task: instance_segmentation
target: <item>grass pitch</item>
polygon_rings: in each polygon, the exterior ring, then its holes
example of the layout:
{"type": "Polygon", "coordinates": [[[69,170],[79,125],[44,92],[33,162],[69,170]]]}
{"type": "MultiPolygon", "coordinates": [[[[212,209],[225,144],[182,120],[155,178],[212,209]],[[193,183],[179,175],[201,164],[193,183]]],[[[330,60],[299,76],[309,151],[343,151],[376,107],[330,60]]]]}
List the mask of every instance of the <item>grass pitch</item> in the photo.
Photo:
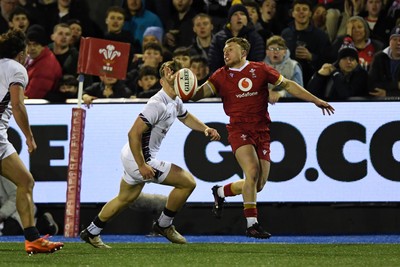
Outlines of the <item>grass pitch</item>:
{"type": "Polygon", "coordinates": [[[85,243],[66,243],[62,250],[51,254],[37,254],[29,257],[25,252],[23,242],[0,242],[0,266],[108,266],[141,266],[145,267],[154,266],[277,266],[364,266],[400,266],[400,244],[306,244],[248,243],[192,243],[181,245],[166,243],[109,243],[113,249],[96,249],[85,243]]]}

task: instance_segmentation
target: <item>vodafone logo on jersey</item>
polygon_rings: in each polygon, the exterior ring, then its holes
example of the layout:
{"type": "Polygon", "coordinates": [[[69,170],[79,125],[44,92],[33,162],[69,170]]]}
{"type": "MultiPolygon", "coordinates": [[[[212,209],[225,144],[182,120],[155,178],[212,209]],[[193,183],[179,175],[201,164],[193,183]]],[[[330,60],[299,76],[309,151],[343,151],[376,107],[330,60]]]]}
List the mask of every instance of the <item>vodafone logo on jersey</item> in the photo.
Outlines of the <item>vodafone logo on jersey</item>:
{"type": "Polygon", "coordinates": [[[250,89],[251,91],[251,89],[253,85],[252,81],[248,78],[243,78],[239,80],[238,85],[239,89],[244,92],[248,92],[250,89]]]}
{"type": "Polygon", "coordinates": [[[251,80],[248,78],[243,78],[239,80],[238,84],[238,88],[244,93],[235,95],[237,98],[241,98],[253,96],[258,95],[258,92],[247,92],[252,89],[253,84],[251,80]]]}

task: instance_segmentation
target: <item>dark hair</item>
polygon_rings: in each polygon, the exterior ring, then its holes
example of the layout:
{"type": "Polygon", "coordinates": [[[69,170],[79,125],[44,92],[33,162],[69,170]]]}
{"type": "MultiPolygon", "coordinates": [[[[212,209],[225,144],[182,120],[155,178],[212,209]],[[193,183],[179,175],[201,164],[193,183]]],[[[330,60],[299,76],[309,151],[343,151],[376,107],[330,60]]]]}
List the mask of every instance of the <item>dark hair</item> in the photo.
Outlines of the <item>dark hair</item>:
{"type": "Polygon", "coordinates": [[[14,59],[20,52],[25,50],[26,48],[26,37],[24,33],[20,30],[18,29],[14,29],[16,30],[11,30],[1,35],[0,36],[0,58],[7,58],[14,59]]]}
{"type": "Polygon", "coordinates": [[[309,8],[311,12],[313,9],[313,7],[310,1],[308,0],[294,0],[292,5],[292,9],[293,9],[295,5],[299,4],[300,5],[307,5],[309,8]]]}
{"type": "Polygon", "coordinates": [[[14,17],[18,15],[25,15],[30,22],[30,15],[28,11],[24,8],[17,6],[10,14],[8,18],[8,21],[11,22],[14,17]]]}
{"type": "Polygon", "coordinates": [[[122,14],[124,17],[125,20],[127,18],[126,11],[125,9],[119,6],[112,6],[108,8],[106,12],[106,17],[110,14],[108,13],[114,12],[122,14]]]}
{"type": "Polygon", "coordinates": [[[80,26],[81,26],[82,29],[82,24],[80,20],[78,19],[69,19],[67,22],[67,23],[70,27],[72,24],[76,24],[80,26]]]}
{"type": "Polygon", "coordinates": [[[257,13],[259,13],[259,11],[260,5],[254,0],[242,0],[242,5],[244,5],[246,7],[252,7],[257,9],[257,13]]]}
{"type": "Polygon", "coordinates": [[[162,56],[163,53],[162,48],[159,44],[151,42],[152,43],[148,43],[144,46],[143,51],[143,52],[150,49],[154,50],[159,51],[162,56]]]}
{"type": "Polygon", "coordinates": [[[194,63],[201,63],[205,65],[206,66],[208,66],[208,61],[204,56],[200,55],[195,55],[191,57],[191,64],[194,63]]]}
{"type": "Polygon", "coordinates": [[[156,68],[155,67],[147,66],[142,66],[139,71],[138,79],[142,79],[145,76],[154,76],[158,78],[158,72],[156,68]]]}
{"type": "Polygon", "coordinates": [[[173,57],[180,56],[189,56],[190,58],[190,48],[188,47],[184,47],[183,46],[176,48],[173,52],[173,57]]]}
{"type": "Polygon", "coordinates": [[[66,74],[67,75],[63,75],[59,83],[60,86],[64,85],[71,86],[78,86],[79,83],[76,77],[72,75],[66,74]]]}

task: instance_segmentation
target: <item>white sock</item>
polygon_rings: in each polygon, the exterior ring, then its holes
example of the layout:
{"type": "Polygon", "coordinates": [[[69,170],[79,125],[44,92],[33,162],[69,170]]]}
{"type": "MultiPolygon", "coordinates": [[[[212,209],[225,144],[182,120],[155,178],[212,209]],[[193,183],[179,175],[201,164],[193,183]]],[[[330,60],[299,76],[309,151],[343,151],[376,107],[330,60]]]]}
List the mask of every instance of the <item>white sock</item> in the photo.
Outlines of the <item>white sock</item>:
{"type": "Polygon", "coordinates": [[[95,235],[99,235],[103,229],[104,228],[100,228],[96,226],[92,221],[91,224],[87,227],[87,231],[88,230],[90,234],[95,235]]]}
{"type": "Polygon", "coordinates": [[[258,223],[257,217],[246,217],[247,221],[247,228],[248,228],[252,226],[254,225],[252,224],[258,223]]]}
{"type": "Polygon", "coordinates": [[[218,188],[217,193],[219,197],[224,198],[225,198],[224,191],[224,187],[222,186],[218,188]]]}
{"type": "Polygon", "coordinates": [[[158,220],[158,222],[159,226],[165,228],[170,226],[171,224],[172,226],[172,222],[174,218],[172,217],[170,217],[164,214],[164,212],[162,212],[158,220]]]}

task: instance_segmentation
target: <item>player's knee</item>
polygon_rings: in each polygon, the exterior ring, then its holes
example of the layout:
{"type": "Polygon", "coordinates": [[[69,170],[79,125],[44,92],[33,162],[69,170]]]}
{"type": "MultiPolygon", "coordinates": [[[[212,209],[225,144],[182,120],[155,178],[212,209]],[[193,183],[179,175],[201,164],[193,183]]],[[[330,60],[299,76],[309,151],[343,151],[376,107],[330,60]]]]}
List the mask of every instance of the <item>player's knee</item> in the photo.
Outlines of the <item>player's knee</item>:
{"type": "Polygon", "coordinates": [[[195,190],[196,184],[194,177],[191,175],[189,174],[184,177],[186,177],[184,185],[185,188],[191,191],[195,190]]]}
{"type": "Polygon", "coordinates": [[[188,187],[192,192],[196,187],[196,183],[193,177],[192,176],[188,183],[188,187]]]}

